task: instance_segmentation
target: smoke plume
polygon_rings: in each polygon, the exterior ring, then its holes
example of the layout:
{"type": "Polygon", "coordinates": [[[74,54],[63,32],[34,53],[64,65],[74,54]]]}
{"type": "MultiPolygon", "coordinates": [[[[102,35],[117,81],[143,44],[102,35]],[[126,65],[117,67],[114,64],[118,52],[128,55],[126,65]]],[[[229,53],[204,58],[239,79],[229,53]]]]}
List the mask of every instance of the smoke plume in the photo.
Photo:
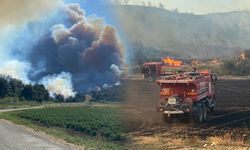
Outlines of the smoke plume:
{"type": "Polygon", "coordinates": [[[49,91],[51,96],[53,96],[53,94],[60,94],[64,96],[66,98],[76,95],[75,94],[74,90],[73,92],[73,87],[71,79],[72,75],[69,73],[62,72],[63,73],[56,75],[57,74],[52,75],[49,75],[43,78],[40,82],[41,84],[45,85],[45,86],[49,91]]]}
{"type": "MultiPolygon", "coordinates": [[[[15,66],[21,66],[19,67],[14,67],[11,72],[6,70],[10,64],[0,64],[0,73],[10,75],[16,78],[34,83],[42,83],[49,90],[51,94],[55,93],[64,95],[65,97],[74,96],[75,92],[73,91],[89,91],[94,90],[98,87],[102,87],[104,84],[113,85],[119,82],[121,73],[120,69],[123,58],[123,48],[117,36],[116,30],[111,26],[106,24],[105,20],[96,16],[88,17],[78,3],[70,4],[63,4],[58,0],[47,5],[48,0],[43,1],[39,0],[37,6],[46,6],[47,9],[40,11],[39,7],[36,12],[30,16],[28,14],[26,21],[26,28],[19,36],[12,39],[11,44],[16,43],[20,43],[19,45],[12,47],[9,55],[7,56],[9,60],[14,60],[15,66]],[[40,13],[54,8],[55,16],[45,21],[42,19],[38,21],[36,20],[40,13]]],[[[7,23],[18,23],[22,18],[18,18],[18,15],[25,16],[25,15],[21,13],[19,14],[11,13],[12,17],[4,17],[7,23]],[[14,19],[16,17],[19,19],[14,19]]],[[[29,4],[26,12],[37,8],[32,3],[29,4]]],[[[11,5],[11,2],[5,0],[0,2],[6,6],[11,5]]],[[[18,4],[13,4],[13,9],[18,4]]],[[[21,12],[24,8],[18,8],[21,12]]]]}
{"type": "Polygon", "coordinates": [[[28,21],[33,21],[38,19],[42,16],[50,15],[49,14],[49,13],[59,7],[61,0],[52,0],[54,1],[48,0],[1,0],[0,3],[0,17],[1,19],[0,24],[3,25],[13,25],[27,22],[28,21]]]}
{"type": "Polygon", "coordinates": [[[27,72],[30,71],[31,67],[29,63],[27,62],[21,62],[17,60],[10,60],[3,64],[1,68],[0,69],[0,74],[4,75],[8,75],[14,78],[22,80],[24,83],[28,83],[31,81],[28,79],[27,72]]]}
{"type": "Polygon", "coordinates": [[[110,68],[111,68],[115,76],[116,75],[119,79],[121,77],[122,73],[122,72],[117,65],[113,64],[112,64],[110,68]]]}
{"type": "Polygon", "coordinates": [[[129,55],[129,61],[136,61],[142,63],[149,58],[159,58],[163,56],[170,56],[187,59],[193,58],[206,59],[217,58],[219,57],[224,58],[233,57],[238,50],[238,52],[244,49],[248,49],[250,46],[249,39],[250,41],[250,12],[245,11],[199,15],[184,13],[178,13],[178,11],[171,11],[162,9],[139,6],[133,6],[114,6],[114,11],[116,16],[127,39],[129,44],[131,44],[131,50],[127,51],[127,55],[129,55]]]}

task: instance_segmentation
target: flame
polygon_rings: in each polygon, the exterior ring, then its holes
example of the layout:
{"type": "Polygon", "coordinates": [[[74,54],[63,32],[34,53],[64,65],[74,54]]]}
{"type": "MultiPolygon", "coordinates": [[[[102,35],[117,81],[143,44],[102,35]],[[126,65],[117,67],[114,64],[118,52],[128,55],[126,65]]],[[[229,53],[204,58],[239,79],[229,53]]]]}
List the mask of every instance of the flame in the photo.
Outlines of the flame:
{"type": "Polygon", "coordinates": [[[240,55],[240,59],[243,60],[247,59],[246,58],[245,53],[243,51],[240,55]]]}
{"type": "Polygon", "coordinates": [[[218,59],[214,59],[208,62],[208,63],[217,65],[221,64],[221,63],[220,59],[216,58],[218,59]]]}
{"type": "Polygon", "coordinates": [[[182,61],[178,60],[175,60],[169,57],[165,57],[167,58],[163,58],[163,63],[166,64],[173,66],[180,67],[182,65],[182,61]]]}
{"type": "Polygon", "coordinates": [[[200,63],[199,60],[192,60],[192,65],[198,65],[200,63]]]}

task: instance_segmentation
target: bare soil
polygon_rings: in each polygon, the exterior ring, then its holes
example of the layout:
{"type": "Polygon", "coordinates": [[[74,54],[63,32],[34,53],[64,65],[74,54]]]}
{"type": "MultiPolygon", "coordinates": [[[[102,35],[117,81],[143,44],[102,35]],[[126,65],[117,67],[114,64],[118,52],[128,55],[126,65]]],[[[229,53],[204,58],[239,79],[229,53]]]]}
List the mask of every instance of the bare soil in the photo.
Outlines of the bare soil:
{"type": "MultiPolygon", "coordinates": [[[[155,111],[159,98],[159,93],[160,91],[159,86],[155,83],[146,82],[141,80],[127,80],[123,82],[124,87],[123,98],[125,101],[123,106],[124,114],[123,119],[125,128],[127,129],[127,133],[136,138],[143,137],[143,138],[148,137],[155,138],[160,138],[183,139],[189,139],[193,137],[196,137],[201,140],[205,140],[213,137],[228,136],[229,140],[239,141],[245,144],[250,140],[250,80],[245,79],[239,80],[235,79],[221,79],[215,84],[216,94],[216,105],[215,112],[208,114],[208,121],[203,124],[194,124],[187,119],[180,119],[171,124],[163,122],[161,113],[155,111]]],[[[138,141],[142,142],[141,139],[138,141]]]]}

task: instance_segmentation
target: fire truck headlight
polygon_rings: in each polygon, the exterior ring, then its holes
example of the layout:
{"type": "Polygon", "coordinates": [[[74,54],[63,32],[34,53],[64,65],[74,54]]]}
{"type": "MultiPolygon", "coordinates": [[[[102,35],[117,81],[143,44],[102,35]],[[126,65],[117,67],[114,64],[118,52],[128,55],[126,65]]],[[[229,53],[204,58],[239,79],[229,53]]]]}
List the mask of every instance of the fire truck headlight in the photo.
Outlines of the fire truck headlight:
{"type": "Polygon", "coordinates": [[[167,96],[171,95],[171,89],[169,88],[163,88],[161,91],[161,95],[163,96],[167,96]]]}
{"type": "Polygon", "coordinates": [[[190,96],[196,96],[197,94],[196,90],[194,89],[192,89],[191,92],[187,92],[187,95],[190,96]]]}

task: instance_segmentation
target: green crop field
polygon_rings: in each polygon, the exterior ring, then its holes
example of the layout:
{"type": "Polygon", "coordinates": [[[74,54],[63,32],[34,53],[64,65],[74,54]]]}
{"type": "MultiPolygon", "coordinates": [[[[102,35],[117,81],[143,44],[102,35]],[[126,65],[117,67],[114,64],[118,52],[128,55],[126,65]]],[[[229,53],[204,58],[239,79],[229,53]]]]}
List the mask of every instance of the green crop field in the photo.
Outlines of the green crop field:
{"type": "Polygon", "coordinates": [[[57,137],[66,141],[66,142],[82,146],[87,149],[102,149],[106,150],[117,149],[121,150],[126,149],[126,145],[128,138],[127,139],[123,130],[121,120],[120,122],[121,110],[115,105],[108,104],[106,105],[102,104],[87,106],[83,106],[79,104],[79,106],[71,105],[65,106],[61,105],[55,106],[47,106],[44,108],[25,110],[14,111],[10,112],[0,113],[0,119],[5,119],[17,124],[23,125],[27,127],[32,128],[35,132],[40,131],[52,136],[57,137]]]}
{"type": "Polygon", "coordinates": [[[117,108],[93,107],[63,107],[61,108],[49,108],[29,110],[15,112],[15,116],[19,117],[23,119],[30,120],[35,123],[41,124],[47,127],[56,127],[68,129],[73,131],[77,131],[84,134],[92,136],[104,137],[106,139],[114,141],[121,141],[124,139],[123,132],[119,119],[119,111],[117,108]]]}

